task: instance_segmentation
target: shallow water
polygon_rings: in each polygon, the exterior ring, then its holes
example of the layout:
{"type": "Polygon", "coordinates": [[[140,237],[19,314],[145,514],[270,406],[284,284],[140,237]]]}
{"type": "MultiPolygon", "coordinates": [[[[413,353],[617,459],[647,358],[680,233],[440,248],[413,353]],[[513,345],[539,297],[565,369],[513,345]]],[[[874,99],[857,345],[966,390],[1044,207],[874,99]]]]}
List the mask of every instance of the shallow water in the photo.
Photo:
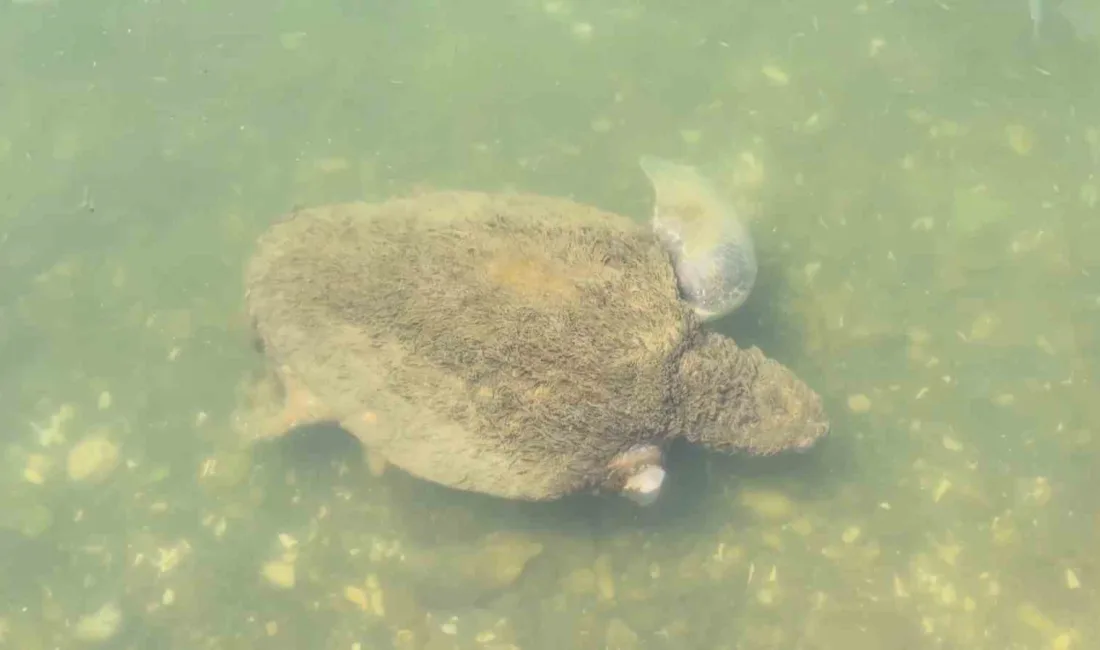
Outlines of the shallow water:
{"type": "Polygon", "coordinates": [[[0,5],[0,486],[0,636],[10,647],[225,648],[806,648],[1090,648],[1100,643],[1097,483],[1100,290],[1100,90],[1094,82],[1100,50],[1051,9],[1036,42],[1024,2],[572,2],[341,2],[18,1],[0,5]],[[834,422],[831,438],[808,454],[760,461],[674,449],[667,493],[651,508],[589,497],[535,507],[458,494],[391,473],[375,479],[339,431],[318,431],[243,455],[225,449],[238,384],[257,365],[241,315],[241,269],[255,235],[291,206],[386,196],[420,187],[516,189],[569,196],[645,219],[653,198],[636,160],[644,153],[691,162],[705,170],[751,220],[762,272],[747,304],[715,326],[789,364],[822,393],[834,422]]]}

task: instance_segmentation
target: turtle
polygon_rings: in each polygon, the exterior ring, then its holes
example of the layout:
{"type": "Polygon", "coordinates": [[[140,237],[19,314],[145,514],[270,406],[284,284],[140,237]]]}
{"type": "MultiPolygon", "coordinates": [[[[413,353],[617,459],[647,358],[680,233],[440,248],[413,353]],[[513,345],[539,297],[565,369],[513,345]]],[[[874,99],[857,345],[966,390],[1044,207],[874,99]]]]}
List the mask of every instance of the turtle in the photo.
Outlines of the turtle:
{"type": "Polygon", "coordinates": [[[716,205],[710,196],[693,205],[680,173],[675,191],[666,192],[669,168],[651,164],[646,170],[655,187],[658,206],[650,226],[622,215],[570,199],[522,192],[428,191],[378,201],[337,203],[293,210],[261,233],[245,271],[245,303],[257,345],[265,357],[266,376],[234,416],[236,430],[248,441],[276,438],[300,426],[323,422],[335,423],[362,442],[373,470],[392,465],[414,476],[459,490],[524,501],[547,501],[582,492],[619,493],[642,505],[655,502],[666,476],[664,455],[677,438],[720,452],[764,455],[811,448],[830,428],[821,398],[787,366],[703,324],[743,303],[752,280],[726,277],[731,268],[756,272],[754,253],[737,250],[732,264],[730,232],[742,237],[742,230],[704,227],[705,214],[716,205]],[[711,249],[671,239],[677,223],[693,223],[683,233],[728,234],[711,249]]]}

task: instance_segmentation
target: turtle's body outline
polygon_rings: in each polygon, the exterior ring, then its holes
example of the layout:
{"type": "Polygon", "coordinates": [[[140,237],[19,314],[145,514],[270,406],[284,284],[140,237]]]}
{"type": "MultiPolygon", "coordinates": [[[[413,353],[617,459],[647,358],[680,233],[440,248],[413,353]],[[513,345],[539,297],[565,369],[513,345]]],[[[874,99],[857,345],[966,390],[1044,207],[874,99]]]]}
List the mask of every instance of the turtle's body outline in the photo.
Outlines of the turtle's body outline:
{"type": "Polygon", "coordinates": [[[292,426],[319,420],[335,421],[392,464],[422,478],[459,489],[524,500],[548,500],[585,490],[630,491],[660,473],[663,447],[678,436],[714,449],[764,454],[810,446],[829,429],[819,397],[788,370],[754,348],[742,350],[728,337],[702,330],[700,319],[681,298],[668,253],[653,232],[628,218],[564,199],[525,194],[461,192],[433,192],[376,204],[348,203],[301,210],[274,225],[261,236],[246,273],[248,310],[278,383],[299,408],[262,424],[243,416],[238,421],[246,436],[276,437],[292,426]],[[645,461],[622,463],[640,448],[645,461]]]}

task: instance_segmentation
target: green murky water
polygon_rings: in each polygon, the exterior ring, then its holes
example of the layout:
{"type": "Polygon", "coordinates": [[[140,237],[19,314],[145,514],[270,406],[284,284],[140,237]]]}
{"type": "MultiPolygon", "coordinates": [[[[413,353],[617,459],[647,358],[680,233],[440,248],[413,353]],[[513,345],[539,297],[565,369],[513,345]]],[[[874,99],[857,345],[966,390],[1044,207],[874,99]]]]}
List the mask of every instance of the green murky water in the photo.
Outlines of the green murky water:
{"type": "Polygon", "coordinates": [[[1100,398],[1096,388],[1100,318],[1100,88],[1095,82],[1100,43],[1079,40],[1051,0],[1036,42],[1024,0],[708,2],[440,2],[14,1],[0,6],[0,647],[18,648],[667,649],[1090,648],[1100,644],[1100,512],[1095,504],[1100,398]],[[792,366],[824,395],[833,421],[833,436],[809,454],[764,460],[721,458],[676,448],[669,488],[658,504],[642,511],[622,499],[578,498],[539,507],[458,494],[393,473],[374,478],[348,439],[334,431],[259,449],[250,457],[221,453],[239,384],[256,363],[241,316],[241,269],[257,233],[293,205],[380,198],[424,186],[562,194],[644,219],[653,201],[636,159],[645,153],[680,159],[705,168],[751,215],[761,263],[760,283],[744,309],[717,326],[792,366]]]}

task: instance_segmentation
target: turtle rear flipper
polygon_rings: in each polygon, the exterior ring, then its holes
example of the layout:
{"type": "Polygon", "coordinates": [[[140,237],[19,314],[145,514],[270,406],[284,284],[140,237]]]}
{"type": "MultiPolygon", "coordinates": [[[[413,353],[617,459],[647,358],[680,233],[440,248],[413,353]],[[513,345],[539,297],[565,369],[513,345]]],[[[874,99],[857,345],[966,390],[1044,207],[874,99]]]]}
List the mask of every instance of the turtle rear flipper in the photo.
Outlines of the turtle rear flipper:
{"type": "Polygon", "coordinates": [[[299,427],[331,420],[326,407],[283,366],[277,369],[268,369],[261,377],[246,380],[240,388],[242,396],[231,418],[234,429],[243,443],[249,444],[262,440],[278,438],[299,427]]]}
{"type": "Polygon", "coordinates": [[[384,453],[370,442],[375,435],[373,430],[377,425],[378,415],[373,411],[365,410],[357,414],[340,420],[340,427],[354,436],[362,444],[364,461],[372,476],[379,477],[384,473],[389,463],[384,453]]]}

